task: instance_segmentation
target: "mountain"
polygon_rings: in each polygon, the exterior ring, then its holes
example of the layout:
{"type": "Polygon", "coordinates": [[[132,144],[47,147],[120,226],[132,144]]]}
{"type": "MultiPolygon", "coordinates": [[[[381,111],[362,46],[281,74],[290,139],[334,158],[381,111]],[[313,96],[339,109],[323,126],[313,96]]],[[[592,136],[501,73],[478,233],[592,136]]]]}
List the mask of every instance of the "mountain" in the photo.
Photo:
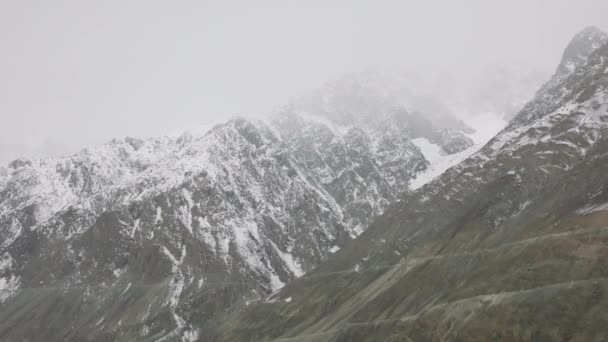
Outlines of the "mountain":
{"type": "Polygon", "coordinates": [[[411,106],[407,84],[373,71],[351,74],[291,103],[264,122],[237,118],[216,126],[203,134],[188,132],[174,138],[119,139],[67,157],[44,160],[19,159],[0,169],[0,341],[73,341],[92,340],[193,341],[204,337],[209,328],[203,324],[227,310],[244,306],[267,297],[293,279],[307,273],[367,228],[370,218],[380,214],[403,193],[409,192],[414,180],[419,187],[432,178],[425,172],[435,170],[424,152],[444,156],[464,155],[476,147],[466,134],[473,131],[462,122],[445,114],[421,113],[411,106]]]}
{"type": "MultiPolygon", "coordinates": [[[[207,326],[214,327],[206,336],[213,341],[477,341],[497,340],[518,341],[599,341],[605,337],[608,307],[608,231],[606,227],[608,210],[608,43],[588,52],[567,76],[563,74],[560,67],[554,76],[519,113],[509,125],[475,154],[416,191],[404,195],[371,223],[367,230],[313,270],[267,298],[217,317],[207,326]]],[[[574,38],[568,49],[589,42],[586,30],[574,38]]]]}

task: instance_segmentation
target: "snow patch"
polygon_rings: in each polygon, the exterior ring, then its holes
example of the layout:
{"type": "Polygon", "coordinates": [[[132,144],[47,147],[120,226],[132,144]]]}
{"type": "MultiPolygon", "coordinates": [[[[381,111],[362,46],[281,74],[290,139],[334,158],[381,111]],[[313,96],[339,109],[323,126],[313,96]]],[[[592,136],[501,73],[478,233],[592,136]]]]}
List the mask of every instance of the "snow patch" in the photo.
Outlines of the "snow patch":
{"type": "Polygon", "coordinates": [[[294,277],[298,277],[303,276],[304,272],[299,264],[293,257],[292,253],[286,253],[282,251],[277,247],[275,243],[270,240],[268,240],[271,244],[276,252],[279,256],[283,262],[283,263],[294,276],[294,277]]]}
{"type": "Polygon", "coordinates": [[[134,238],[136,232],[139,227],[140,223],[140,219],[139,218],[135,220],[130,234],[131,238],[134,238]]]}
{"type": "Polygon", "coordinates": [[[115,278],[118,278],[127,271],[126,270],[125,268],[121,269],[119,268],[117,268],[113,270],[113,275],[114,273],[115,278]]]}
{"type": "MultiPolygon", "coordinates": [[[[271,290],[276,291],[285,285],[277,275],[270,265],[264,261],[264,256],[260,254],[258,250],[262,241],[259,232],[257,223],[254,221],[240,221],[228,220],[226,227],[232,234],[234,243],[238,253],[245,263],[249,265],[251,269],[255,270],[266,277],[268,279],[271,290]]],[[[286,253],[282,253],[278,254],[283,258],[284,264],[296,274],[303,274],[297,263],[286,253]]],[[[220,249],[225,248],[227,254],[230,242],[229,236],[220,242],[220,249]],[[221,244],[225,244],[224,248],[221,244]]],[[[278,250],[276,246],[273,247],[278,250]]]]}
{"type": "Polygon", "coordinates": [[[586,206],[577,210],[576,213],[580,215],[584,215],[600,211],[607,211],[608,209],[608,202],[604,203],[591,205],[586,206]]]}
{"type": "Polygon", "coordinates": [[[181,189],[181,194],[183,198],[186,202],[186,206],[181,206],[178,210],[179,219],[192,235],[193,231],[192,226],[192,209],[194,205],[192,200],[191,193],[185,187],[181,189]]]}
{"type": "Polygon", "coordinates": [[[14,295],[19,291],[20,285],[20,277],[10,276],[11,275],[0,278],[0,303],[2,303],[6,300],[14,295]]]}
{"type": "Polygon", "coordinates": [[[159,206],[157,206],[156,209],[156,213],[155,222],[156,224],[161,223],[162,223],[163,219],[162,218],[162,208],[159,206]]]}
{"type": "Polygon", "coordinates": [[[449,155],[444,152],[440,146],[432,143],[427,138],[419,138],[411,140],[420,150],[426,159],[430,164],[426,170],[416,175],[416,178],[410,181],[410,190],[416,190],[442,174],[448,169],[458,164],[476,152],[481,146],[480,144],[476,144],[461,152],[449,155]]]}
{"type": "MultiPolygon", "coordinates": [[[[217,245],[216,239],[213,235],[210,230],[211,227],[208,221],[206,216],[204,217],[197,217],[200,229],[198,233],[202,239],[204,243],[208,245],[209,246],[211,250],[216,251],[217,245]]],[[[224,251],[227,252],[227,249],[224,251]]]]}
{"type": "Polygon", "coordinates": [[[329,249],[330,254],[331,253],[335,253],[339,251],[340,249],[340,247],[336,245],[335,245],[333,246],[329,249]]]}

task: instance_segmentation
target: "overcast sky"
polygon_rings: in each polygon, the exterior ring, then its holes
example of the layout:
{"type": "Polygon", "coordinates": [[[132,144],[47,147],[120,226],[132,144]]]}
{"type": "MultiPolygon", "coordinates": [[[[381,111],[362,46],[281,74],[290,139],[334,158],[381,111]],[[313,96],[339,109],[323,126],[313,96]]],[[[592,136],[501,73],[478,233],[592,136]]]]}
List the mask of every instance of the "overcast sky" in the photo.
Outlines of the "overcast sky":
{"type": "Polygon", "coordinates": [[[377,65],[420,71],[445,69],[460,72],[474,71],[485,65],[508,61],[550,70],[555,67],[566,44],[576,32],[589,25],[608,29],[608,0],[521,0],[365,1],[347,0],[205,1],[53,0],[0,0],[0,164],[18,157],[43,156],[69,152],[116,137],[158,135],[239,115],[257,115],[270,111],[295,96],[343,73],[377,65]]]}

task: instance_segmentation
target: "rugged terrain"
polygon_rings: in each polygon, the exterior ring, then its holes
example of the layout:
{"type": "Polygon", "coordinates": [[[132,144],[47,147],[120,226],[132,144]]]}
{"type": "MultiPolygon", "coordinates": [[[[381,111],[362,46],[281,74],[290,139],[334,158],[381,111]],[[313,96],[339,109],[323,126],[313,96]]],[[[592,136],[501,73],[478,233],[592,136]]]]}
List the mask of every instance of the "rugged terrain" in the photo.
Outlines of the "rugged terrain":
{"type": "Polygon", "coordinates": [[[68,157],[49,160],[17,160],[0,170],[0,341],[247,341],[270,340],[339,341],[362,340],[548,340],[600,338],[605,321],[606,260],[605,237],[607,186],[608,47],[605,34],[591,27],[577,36],[567,49],[555,75],[502,132],[481,149],[468,135],[474,131],[450,114],[421,107],[414,85],[371,70],[349,75],[288,104],[266,121],[230,120],[200,135],[187,133],[175,138],[117,140],[68,157]]]}
{"type": "Polygon", "coordinates": [[[608,307],[608,234],[608,48],[605,34],[591,27],[576,36],[567,49],[555,75],[520,112],[509,125],[478,152],[413,193],[406,194],[372,222],[371,227],[315,269],[286,286],[266,299],[219,317],[207,339],[221,341],[469,341],[505,340],[510,341],[600,341],[605,339],[608,307]]]}
{"type": "Polygon", "coordinates": [[[121,139],[68,157],[46,160],[16,160],[0,170],[0,340],[13,341],[97,340],[190,341],[206,337],[204,324],[224,311],[263,299],[292,279],[305,274],[366,229],[370,218],[383,212],[400,194],[409,192],[413,179],[419,187],[437,173],[419,146],[430,147],[443,156],[469,155],[476,147],[467,135],[472,130],[450,116],[420,113],[408,105],[407,88],[378,73],[369,71],[350,75],[289,104],[265,122],[237,119],[218,125],[203,134],[185,133],[177,138],[121,139]]]}

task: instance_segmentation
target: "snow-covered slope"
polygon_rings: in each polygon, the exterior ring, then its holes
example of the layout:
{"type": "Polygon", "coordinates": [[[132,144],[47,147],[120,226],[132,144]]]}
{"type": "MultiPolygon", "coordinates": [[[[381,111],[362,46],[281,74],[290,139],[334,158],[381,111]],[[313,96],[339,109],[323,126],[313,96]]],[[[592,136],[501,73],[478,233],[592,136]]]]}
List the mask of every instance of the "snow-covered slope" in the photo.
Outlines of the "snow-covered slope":
{"type": "MultiPolygon", "coordinates": [[[[124,317],[137,317],[139,329],[153,329],[151,321],[174,325],[172,329],[165,329],[165,336],[184,336],[197,333],[183,322],[193,322],[187,315],[202,314],[199,307],[186,314],[179,312],[193,300],[227,305],[258,298],[277,289],[290,279],[299,276],[320,262],[333,246],[341,246],[350,235],[342,223],[342,210],[323,189],[312,185],[268,128],[238,119],[216,127],[203,136],[184,135],[176,139],[125,140],[112,142],[67,158],[43,161],[16,161],[4,170],[3,187],[0,191],[0,234],[4,261],[1,275],[3,287],[23,296],[48,289],[59,295],[65,289],[82,288],[91,293],[85,297],[104,301],[111,306],[127,300],[145,300],[137,296],[150,286],[159,290],[154,297],[146,300],[146,307],[131,316],[127,313],[118,313],[112,327],[124,317]],[[209,292],[218,284],[229,286],[228,292],[213,297],[209,292]],[[121,296],[103,292],[120,288],[121,296]],[[153,306],[153,315],[144,313],[153,306]],[[185,295],[198,291],[194,298],[185,295]]],[[[4,290],[3,301],[15,300],[4,290]]]]}
{"type": "Polygon", "coordinates": [[[410,180],[430,166],[414,139],[427,139],[448,156],[468,150],[474,143],[465,135],[472,130],[451,116],[422,113],[410,108],[405,83],[370,71],[347,76],[291,103],[263,123],[236,118],[199,133],[192,131],[174,137],[116,140],[67,157],[44,160],[17,160],[0,170],[0,299],[5,325],[0,326],[0,335],[15,340],[31,338],[30,322],[42,327],[35,332],[50,339],[195,340],[201,333],[200,324],[224,309],[244,305],[262,298],[309,271],[366,229],[371,218],[382,213],[401,193],[409,191],[410,180]],[[31,309],[20,310],[21,306],[47,308],[55,313],[31,309]],[[77,329],[56,325],[60,321],[70,321],[77,329]]]}
{"type": "Polygon", "coordinates": [[[413,142],[420,150],[429,164],[429,167],[425,170],[417,174],[414,179],[410,182],[410,190],[416,190],[422,186],[430,182],[434,179],[442,174],[448,169],[458,164],[470,156],[482,147],[483,143],[477,143],[466,149],[460,152],[448,155],[437,145],[424,138],[418,138],[413,140],[413,142]]]}

